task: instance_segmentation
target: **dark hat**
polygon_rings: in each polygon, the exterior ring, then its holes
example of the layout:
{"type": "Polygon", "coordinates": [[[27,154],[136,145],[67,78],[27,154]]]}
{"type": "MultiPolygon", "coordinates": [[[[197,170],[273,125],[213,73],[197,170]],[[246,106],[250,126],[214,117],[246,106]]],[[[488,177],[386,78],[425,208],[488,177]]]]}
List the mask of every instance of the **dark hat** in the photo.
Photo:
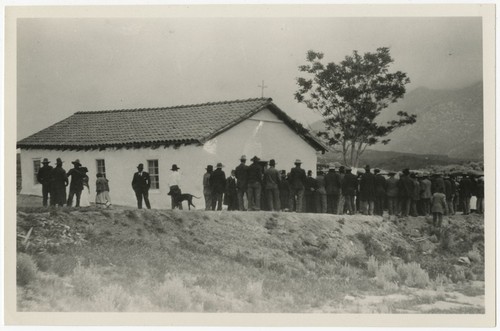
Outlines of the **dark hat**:
{"type": "Polygon", "coordinates": [[[136,167],[139,168],[143,169],[144,167],[143,163],[141,163],[136,167]]]}
{"type": "Polygon", "coordinates": [[[312,174],[312,170],[308,170],[307,172],[308,176],[310,174],[312,174]]]}
{"type": "Polygon", "coordinates": [[[380,169],[376,168],[375,170],[374,168],[374,173],[380,173],[380,169]]]}
{"type": "Polygon", "coordinates": [[[82,167],[80,170],[85,173],[89,172],[88,171],[88,168],[86,167],[82,167]]]}
{"type": "Polygon", "coordinates": [[[220,168],[224,167],[222,163],[220,161],[218,164],[217,162],[216,168],[220,168]]]}
{"type": "Polygon", "coordinates": [[[408,168],[404,168],[406,169],[403,169],[402,173],[403,171],[403,174],[408,175],[410,172],[408,168]]]}
{"type": "Polygon", "coordinates": [[[389,171],[388,174],[389,176],[393,176],[397,173],[393,171],[389,171]]]}
{"type": "Polygon", "coordinates": [[[369,170],[370,168],[370,166],[369,165],[365,165],[365,167],[364,168],[369,170]]]}
{"type": "Polygon", "coordinates": [[[246,155],[243,155],[240,157],[240,161],[246,161],[247,160],[246,155]]]}
{"type": "Polygon", "coordinates": [[[276,164],[275,160],[273,159],[272,158],[269,162],[270,167],[271,166],[275,166],[276,164]]]}
{"type": "Polygon", "coordinates": [[[206,171],[207,170],[212,171],[213,170],[213,166],[211,165],[207,165],[206,171]]]}
{"type": "Polygon", "coordinates": [[[42,162],[42,164],[47,164],[51,162],[46,158],[44,158],[42,162]]]}
{"type": "Polygon", "coordinates": [[[56,164],[61,164],[64,162],[60,159],[62,158],[57,158],[56,160],[56,164]]]}
{"type": "Polygon", "coordinates": [[[255,156],[250,160],[256,162],[260,161],[260,158],[256,156],[255,156]]]}
{"type": "Polygon", "coordinates": [[[72,161],[72,164],[77,165],[81,165],[80,161],[79,160],[79,159],[74,160],[76,161],[72,161]]]}
{"type": "Polygon", "coordinates": [[[348,167],[348,168],[345,169],[346,172],[351,172],[352,170],[352,169],[348,167]]]}
{"type": "Polygon", "coordinates": [[[297,164],[301,164],[302,163],[300,159],[296,159],[294,163],[297,164]]]}
{"type": "Polygon", "coordinates": [[[178,165],[174,164],[173,163],[171,170],[174,171],[181,169],[180,168],[176,166],[178,165]]]}

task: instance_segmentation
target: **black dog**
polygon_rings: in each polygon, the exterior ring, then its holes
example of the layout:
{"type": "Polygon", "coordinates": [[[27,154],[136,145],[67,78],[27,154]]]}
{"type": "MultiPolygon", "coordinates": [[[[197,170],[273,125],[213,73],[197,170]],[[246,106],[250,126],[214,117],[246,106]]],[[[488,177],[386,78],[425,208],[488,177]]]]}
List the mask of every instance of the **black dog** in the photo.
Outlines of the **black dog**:
{"type": "Polygon", "coordinates": [[[188,208],[190,211],[190,206],[192,206],[195,208],[196,208],[194,204],[192,202],[193,197],[199,199],[201,198],[199,197],[197,197],[191,194],[185,193],[187,194],[174,195],[174,201],[176,206],[180,206],[182,209],[182,203],[183,201],[187,201],[188,203],[188,208]]]}

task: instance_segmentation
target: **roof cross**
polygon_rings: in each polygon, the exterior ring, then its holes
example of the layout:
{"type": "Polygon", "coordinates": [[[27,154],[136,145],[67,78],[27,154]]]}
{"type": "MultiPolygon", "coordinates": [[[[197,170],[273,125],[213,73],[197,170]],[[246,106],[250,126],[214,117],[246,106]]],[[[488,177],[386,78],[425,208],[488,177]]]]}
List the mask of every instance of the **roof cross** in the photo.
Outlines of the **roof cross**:
{"type": "Polygon", "coordinates": [[[262,80],[262,84],[257,86],[260,87],[261,87],[261,98],[265,97],[264,96],[264,89],[268,87],[269,86],[264,85],[264,80],[262,80]]]}

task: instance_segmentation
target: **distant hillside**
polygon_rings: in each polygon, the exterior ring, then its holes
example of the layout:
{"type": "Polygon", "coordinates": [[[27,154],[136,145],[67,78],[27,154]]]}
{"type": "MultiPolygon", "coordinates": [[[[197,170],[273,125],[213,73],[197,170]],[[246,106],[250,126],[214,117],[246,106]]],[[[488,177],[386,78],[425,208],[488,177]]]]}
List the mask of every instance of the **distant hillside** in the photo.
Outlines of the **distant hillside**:
{"type": "MultiPolygon", "coordinates": [[[[395,117],[397,111],[402,110],[412,114],[417,114],[417,122],[413,125],[401,128],[392,133],[389,137],[392,141],[387,145],[376,145],[371,148],[383,151],[393,151],[416,154],[426,154],[445,155],[451,158],[468,159],[483,159],[483,83],[479,82],[471,86],[457,90],[433,90],[421,87],[406,94],[405,98],[396,104],[392,105],[380,115],[380,122],[385,122],[395,117]]],[[[322,123],[315,123],[310,126],[314,130],[321,130],[322,123]]]]}

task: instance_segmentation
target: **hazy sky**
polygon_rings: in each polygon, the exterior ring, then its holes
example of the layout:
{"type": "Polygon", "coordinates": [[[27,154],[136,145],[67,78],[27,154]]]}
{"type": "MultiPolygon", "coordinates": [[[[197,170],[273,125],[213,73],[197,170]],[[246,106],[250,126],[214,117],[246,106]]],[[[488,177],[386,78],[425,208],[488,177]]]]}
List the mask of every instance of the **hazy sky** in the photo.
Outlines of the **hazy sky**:
{"type": "Polygon", "coordinates": [[[375,51],[377,47],[388,46],[395,61],[392,68],[406,72],[411,80],[410,90],[420,86],[439,89],[448,89],[464,87],[482,79],[482,35],[480,18],[219,18],[183,18],[149,19],[19,19],[17,40],[18,100],[18,140],[23,138],[79,111],[168,106],[260,97],[261,91],[258,85],[265,79],[264,97],[272,97],[276,105],[304,124],[317,119],[317,115],[293,99],[297,87],[294,79],[300,75],[296,67],[305,63],[305,55],[308,49],[324,52],[324,60],[338,62],[354,50],[361,52],[375,51]]]}

